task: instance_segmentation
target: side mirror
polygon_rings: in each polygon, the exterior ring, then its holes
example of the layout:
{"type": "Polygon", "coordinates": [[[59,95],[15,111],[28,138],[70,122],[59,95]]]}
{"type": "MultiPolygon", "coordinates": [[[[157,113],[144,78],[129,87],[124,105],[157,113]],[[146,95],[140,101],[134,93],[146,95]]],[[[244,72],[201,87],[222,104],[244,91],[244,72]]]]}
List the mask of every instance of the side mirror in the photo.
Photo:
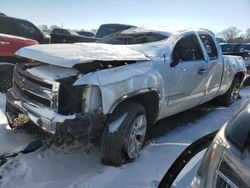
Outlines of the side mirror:
{"type": "Polygon", "coordinates": [[[177,50],[174,50],[173,54],[173,58],[172,56],[173,60],[170,64],[170,67],[176,67],[174,66],[178,65],[180,59],[179,54],[175,51],[177,50]]]}

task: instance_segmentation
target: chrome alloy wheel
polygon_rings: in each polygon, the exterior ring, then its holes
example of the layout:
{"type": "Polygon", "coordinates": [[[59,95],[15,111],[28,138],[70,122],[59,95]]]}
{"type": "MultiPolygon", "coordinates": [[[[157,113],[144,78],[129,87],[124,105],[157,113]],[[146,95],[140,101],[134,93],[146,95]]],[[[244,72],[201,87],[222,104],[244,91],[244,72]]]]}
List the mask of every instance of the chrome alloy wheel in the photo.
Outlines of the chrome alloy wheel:
{"type": "Polygon", "coordinates": [[[147,120],[145,114],[141,114],[137,116],[136,116],[133,122],[131,127],[131,131],[128,143],[127,150],[128,157],[131,159],[133,159],[138,156],[139,152],[139,151],[142,147],[142,145],[144,141],[146,133],[147,125],[147,120]]]}
{"type": "Polygon", "coordinates": [[[236,82],[236,83],[233,88],[232,90],[231,97],[231,103],[235,101],[239,98],[240,88],[240,83],[236,82]]]}

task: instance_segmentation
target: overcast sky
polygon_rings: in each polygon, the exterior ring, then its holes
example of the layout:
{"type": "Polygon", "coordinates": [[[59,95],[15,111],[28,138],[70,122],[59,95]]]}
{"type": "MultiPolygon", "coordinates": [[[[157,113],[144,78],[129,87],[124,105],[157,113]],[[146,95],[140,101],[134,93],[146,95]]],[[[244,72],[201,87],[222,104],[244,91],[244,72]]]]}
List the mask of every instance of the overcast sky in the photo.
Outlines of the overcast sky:
{"type": "Polygon", "coordinates": [[[0,11],[10,16],[27,19],[37,25],[45,24],[50,25],[55,24],[59,26],[63,24],[64,28],[79,29],[86,29],[86,30],[98,28],[100,24],[107,23],[123,23],[144,26],[166,26],[197,27],[207,28],[215,32],[218,32],[230,26],[236,26],[244,32],[248,28],[250,28],[250,0],[166,0],[125,0],[121,1],[117,0],[0,0],[0,11]]]}

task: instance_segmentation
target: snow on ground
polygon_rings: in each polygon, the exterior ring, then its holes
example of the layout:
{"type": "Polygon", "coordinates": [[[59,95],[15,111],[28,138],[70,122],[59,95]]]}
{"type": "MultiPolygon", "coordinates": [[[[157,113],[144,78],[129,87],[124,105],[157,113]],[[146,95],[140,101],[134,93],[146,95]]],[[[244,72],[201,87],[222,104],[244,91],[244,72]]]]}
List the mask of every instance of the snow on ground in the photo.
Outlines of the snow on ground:
{"type": "Polygon", "coordinates": [[[5,114],[5,102],[6,98],[4,94],[0,93],[0,145],[0,154],[5,153],[11,152],[18,151],[24,147],[25,146],[31,141],[32,137],[33,136],[28,135],[28,137],[26,134],[16,133],[9,128],[5,114]]]}
{"type": "MultiPolygon", "coordinates": [[[[241,92],[242,99],[227,108],[209,105],[205,105],[174,116],[173,120],[165,119],[156,124],[157,128],[159,127],[158,133],[161,132],[163,136],[157,136],[150,140],[148,145],[144,148],[139,158],[133,162],[117,168],[101,164],[100,159],[101,155],[100,146],[91,147],[88,153],[89,148],[85,145],[79,143],[69,146],[42,148],[35,152],[26,155],[20,154],[15,158],[9,161],[0,168],[0,187],[17,188],[34,188],[32,187],[43,188],[51,187],[56,188],[83,188],[81,187],[96,188],[100,187],[104,188],[117,187],[121,188],[156,187],[167,170],[181,152],[191,143],[197,139],[221,127],[250,96],[250,87],[246,87],[241,92]],[[185,123],[176,123],[177,128],[162,132],[166,126],[176,125],[172,122],[176,122],[186,118],[185,123]]],[[[0,95],[0,105],[2,110],[0,110],[0,120],[2,125],[0,125],[0,153],[8,152],[22,148],[34,138],[34,136],[18,132],[14,132],[8,128],[4,114],[4,95],[0,95]]],[[[184,171],[176,181],[174,187],[187,187],[195,171],[186,169],[184,171]]],[[[193,166],[198,164],[198,160],[191,162],[190,168],[195,169],[193,166]]]]}

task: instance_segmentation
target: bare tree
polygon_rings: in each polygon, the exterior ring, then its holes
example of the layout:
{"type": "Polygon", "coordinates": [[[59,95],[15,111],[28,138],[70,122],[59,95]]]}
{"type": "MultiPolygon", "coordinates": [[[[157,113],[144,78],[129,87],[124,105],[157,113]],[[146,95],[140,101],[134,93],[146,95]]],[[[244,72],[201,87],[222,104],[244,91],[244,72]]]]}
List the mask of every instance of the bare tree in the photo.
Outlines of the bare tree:
{"type": "Polygon", "coordinates": [[[219,35],[223,37],[227,42],[236,42],[236,40],[238,41],[240,36],[241,30],[240,30],[236,27],[230,27],[226,29],[219,33],[219,35]]]}
{"type": "Polygon", "coordinates": [[[96,34],[97,30],[98,29],[91,29],[90,31],[95,34],[96,34]]]}
{"type": "Polygon", "coordinates": [[[246,31],[245,38],[246,42],[250,42],[250,29],[249,27],[246,31]]]}
{"type": "Polygon", "coordinates": [[[41,30],[45,30],[49,28],[48,27],[46,24],[43,24],[38,26],[41,30]]]}
{"type": "Polygon", "coordinates": [[[56,25],[52,25],[51,24],[50,29],[60,28],[60,27],[56,25]]]}

